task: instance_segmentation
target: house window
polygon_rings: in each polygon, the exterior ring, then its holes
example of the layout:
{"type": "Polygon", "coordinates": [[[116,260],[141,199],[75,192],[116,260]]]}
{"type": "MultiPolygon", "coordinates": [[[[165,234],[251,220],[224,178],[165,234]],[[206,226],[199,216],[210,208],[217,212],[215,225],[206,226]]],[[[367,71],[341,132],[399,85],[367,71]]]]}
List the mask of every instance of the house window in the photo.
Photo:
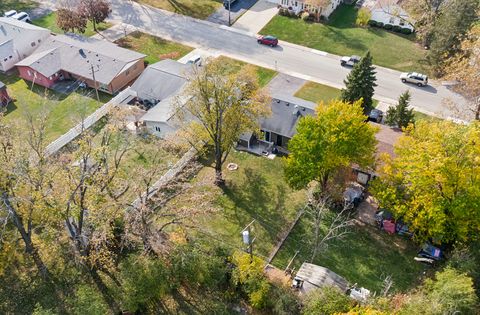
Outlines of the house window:
{"type": "Polygon", "coordinates": [[[53,79],[51,75],[49,78],[49,80],[52,80],[53,79]]]}
{"type": "Polygon", "coordinates": [[[405,24],[405,23],[402,19],[399,23],[400,26],[404,26],[405,24]]]}
{"type": "Polygon", "coordinates": [[[27,72],[28,76],[32,76],[32,74],[30,70],[27,70],[27,72]]]}
{"type": "Polygon", "coordinates": [[[157,126],[155,126],[155,129],[157,132],[161,132],[161,128],[157,126]]]}
{"type": "Polygon", "coordinates": [[[389,24],[393,24],[395,22],[394,17],[390,17],[389,24]]]}
{"type": "Polygon", "coordinates": [[[12,56],[10,54],[9,59],[12,59],[12,56]]]}
{"type": "Polygon", "coordinates": [[[42,42],[41,41],[41,39],[38,39],[38,43],[42,42]]]}
{"type": "Polygon", "coordinates": [[[4,58],[5,63],[8,59],[6,58],[4,58]]]}
{"type": "Polygon", "coordinates": [[[294,6],[297,7],[298,6],[298,2],[296,1],[295,0],[294,6]]]}
{"type": "Polygon", "coordinates": [[[31,46],[34,47],[36,46],[36,43],[35,42],[31,42],[31,46]]]}

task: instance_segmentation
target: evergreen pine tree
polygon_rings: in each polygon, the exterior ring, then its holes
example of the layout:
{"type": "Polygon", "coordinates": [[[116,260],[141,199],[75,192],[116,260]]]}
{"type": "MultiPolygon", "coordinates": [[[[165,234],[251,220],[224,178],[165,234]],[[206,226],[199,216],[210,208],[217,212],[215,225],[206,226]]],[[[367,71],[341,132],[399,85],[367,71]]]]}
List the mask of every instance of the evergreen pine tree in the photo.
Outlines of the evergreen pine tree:
{"type": "Polygon", "coordinates": [[[342,89],[341,97],[342,101],[348,102],[352,103],[362,98],[364,99],[362,105],[365,112],[368,112],[374,106],[372,106],[374,90],[376,78],[374,68],[372,64],[372,57],[368,51],[367,54],[357,63],[344,81],[347,89],[342,89]]]}
{"type": "Polygon", "coordinates": [[[409,104],[411,96],[408,90],[400,95],[397,106],[390,106],[387,111],[386,123],[391,126],[397,126],[398,128],[402,128],[407,127],[410,123],[414,123],[414,113],[412,108],[409,108],[409,104]]]}

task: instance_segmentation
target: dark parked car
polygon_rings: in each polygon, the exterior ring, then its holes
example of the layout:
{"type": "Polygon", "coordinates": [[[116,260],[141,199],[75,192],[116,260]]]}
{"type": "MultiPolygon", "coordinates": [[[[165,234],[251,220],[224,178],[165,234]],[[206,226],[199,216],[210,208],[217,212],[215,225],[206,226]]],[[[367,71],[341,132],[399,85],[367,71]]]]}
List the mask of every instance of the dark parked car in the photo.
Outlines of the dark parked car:
{"type": "Polygon", "coordinates": [[[383,113],[381,110],[377,109],[372,109],[368,115],[367,121],[371,121],[378,123],[381,123],[383,119],[383,113]]]}
{"type": "Polygon", "coordinates": [[[260,36],[257,38],[257,42],[260,44],[268,45],[272,47],[277,46],[278,44],[278,40],[276,37],[269,35],[265,35],[267,36],[260,36]]]}
{"type": "Polygon", "coordinates": [[[443,251],[439,248],[432,245],[428,243],[426,243],[418,253],[418,256],[424,258],[431,259],[437,261],[438,261],[444,258],[444,256],[443,251]]]}

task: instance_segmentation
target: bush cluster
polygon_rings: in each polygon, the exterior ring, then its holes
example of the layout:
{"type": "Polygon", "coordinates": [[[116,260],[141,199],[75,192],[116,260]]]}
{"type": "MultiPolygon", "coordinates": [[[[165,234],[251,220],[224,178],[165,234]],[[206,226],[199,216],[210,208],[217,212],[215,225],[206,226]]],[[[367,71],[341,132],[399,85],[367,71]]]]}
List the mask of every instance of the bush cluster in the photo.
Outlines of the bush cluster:
{"type": "Polygon", "coordinates": [[[411,29],[402,27],[398,25],[385,24],[381,22],[378,22],[373,20],[369,20],[368,23],[368,25],[372,27],[383,28],[387,30],[390,30],[394,32],[405,34],[407,35],[412,33],[412,31],[411,29]]]}

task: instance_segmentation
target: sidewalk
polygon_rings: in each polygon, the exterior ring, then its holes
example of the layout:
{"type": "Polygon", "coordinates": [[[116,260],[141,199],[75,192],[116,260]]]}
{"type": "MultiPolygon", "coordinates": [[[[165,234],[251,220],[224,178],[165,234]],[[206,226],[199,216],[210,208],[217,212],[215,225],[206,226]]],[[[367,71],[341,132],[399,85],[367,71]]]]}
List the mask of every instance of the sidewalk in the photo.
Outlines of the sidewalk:
{"type": "Polygon", "coordinates": [[[130,25],[122,23],[118,24],[116,24],[113,26],[97,34],[92,36],[93,37],[91,38],[109,40],[107,41],[113,42],[135,31],[137,29],[136,28],[130,25]]]}
{"type": "Polygon", "coordinates": [[[262,28],[277,14],[278,10],[276,5],[265,0],[260,0],[253,6],[236,21],[233,25],[233,27],[248,32],[255,34],[259,33],[262,28]]]}

